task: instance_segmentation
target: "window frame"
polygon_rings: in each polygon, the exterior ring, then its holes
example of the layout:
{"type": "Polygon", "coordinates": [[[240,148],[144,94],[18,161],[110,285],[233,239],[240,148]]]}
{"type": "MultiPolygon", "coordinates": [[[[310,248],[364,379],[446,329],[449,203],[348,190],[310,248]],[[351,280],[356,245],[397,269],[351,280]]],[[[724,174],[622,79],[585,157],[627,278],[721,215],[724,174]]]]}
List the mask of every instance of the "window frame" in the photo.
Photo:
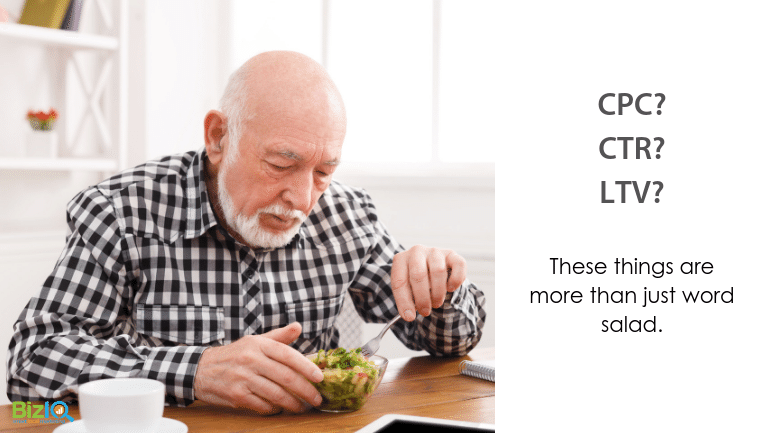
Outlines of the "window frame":
{"type": "MultiPolygon", "coordinates": [[[[464,186],[486,189],[494,187],[494,162],[448,162],[440,160],[441,144],[440,136],[441,44],[441,0],[432,0],[432,98],[430,160],[426,162],[369,162],[353,161],[347,162],[343,160],[336,172],[335,178],[340,178],[365,181],[367,183],[393,183],[400,184],[410,182],[429,187],[434,186],[464,186]]],[[[328,67],[331,0],[321,0],[321,65],[328,67]]],[[[231,0],[222,6],[228,8],[218,15],[221,19],[221,27],[225,35],[221,40],[232,41],[233,37],[230,22],[231,0]]],[[[222,83],[226,82],[231,72],[227,70],[230,61],[222,61],[220,74],[222,83]]],[[[231,58],[231,53],[226,53],[223,57],[231,58]]],[[[231,47],[231,41],[224,45],[231,47]]],[[[233,51],[230,48],[224,51],[233,51]]]]}

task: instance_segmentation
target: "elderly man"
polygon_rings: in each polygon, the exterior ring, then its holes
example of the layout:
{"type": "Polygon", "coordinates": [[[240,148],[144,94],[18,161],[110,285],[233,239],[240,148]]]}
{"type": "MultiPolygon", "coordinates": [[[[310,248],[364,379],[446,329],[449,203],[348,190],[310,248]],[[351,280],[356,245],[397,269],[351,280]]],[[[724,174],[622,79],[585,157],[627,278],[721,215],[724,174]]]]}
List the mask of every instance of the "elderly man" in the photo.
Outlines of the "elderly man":
{"type": "Polygon", "coordinates": [[[222,98],[222,111],[210,111],[204,119],[204,149],[153,161],[119,174],[78,194],[68,205],[67,219],[70,231],[64,252],[38,295],[32,298],[17,322],[8,357],[8,395],[11,400],[71,399],[81,383],[105,377],[150,377],[166,383],[168,404],[188,404],[196,399],[268,413],[284,410],[299,411],[322,400],[310,381],[321,381],[321,371],[302,354],[335,347],[340,336],[333,324],[348,290],[361,317],[368,322],[384,322],[400,313],[403,319],[394,326],[394,333],[407,347],[439,355],[463,355],[479,342],[485,317],[483,292],[465,280],[465,261],[451,250],[416,246],[406,251],[394,241],[378,219],[370,198],[364,191],[331,181],[340,162],[347,118],[339,92],[324,69],[306,56],[290,52],[267,52],[254,57],[232,75],[222,98]]]}

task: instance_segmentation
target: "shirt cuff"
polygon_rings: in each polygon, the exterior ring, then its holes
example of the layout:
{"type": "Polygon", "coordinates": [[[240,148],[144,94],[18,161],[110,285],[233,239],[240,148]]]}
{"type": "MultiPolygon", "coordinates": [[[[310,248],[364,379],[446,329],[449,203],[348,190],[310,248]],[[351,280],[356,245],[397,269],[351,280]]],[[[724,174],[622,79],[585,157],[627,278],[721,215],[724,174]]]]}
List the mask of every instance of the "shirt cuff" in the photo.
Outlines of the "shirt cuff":
{"type": "Polygon", "coordinates": [[[442,308],[458,308],[466,304],[468,300],[468,295],[470,282],[466,279],[459,288],[453,292],[447,294],[442,308]]]}
{"type": "Polygon", "coordinates": [[[458,289],[451,293],[447,293],[445,300],[442,306],[432,311],[445,318],[449,317],[458,312],[464,315],[471,323],[474,328],[476,324],[475,303],[475,299],[470,292],[470,287],[471,283],[466,279],[458,289]]]}
{"type": "Polygon", "coordinates": [[[194,392],[194,382],[198,364],[201,356],[206,347],[192,346],[181,346],[177,347],[164,347],[152,348],[146,353],[147,357],[142,368],[142,373],[146,377],[163,382],[166,386],[166,399],[169,404],[174,405],[186,406],[193,403],[195,399],[194,392]]]}

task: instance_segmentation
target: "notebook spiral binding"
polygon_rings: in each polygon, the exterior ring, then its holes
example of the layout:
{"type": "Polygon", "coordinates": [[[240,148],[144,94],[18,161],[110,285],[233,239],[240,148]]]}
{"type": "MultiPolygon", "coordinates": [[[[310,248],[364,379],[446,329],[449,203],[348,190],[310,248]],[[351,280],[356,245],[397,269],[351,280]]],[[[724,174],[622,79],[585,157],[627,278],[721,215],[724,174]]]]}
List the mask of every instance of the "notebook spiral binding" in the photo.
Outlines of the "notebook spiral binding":
{"type": "Polygon", "coordinates": [[[462,374],[490,381],[495,383],[495,369],[493,366],[489,366],[474,362],[465,360],[459,364],[459,372],[462,374]]]}

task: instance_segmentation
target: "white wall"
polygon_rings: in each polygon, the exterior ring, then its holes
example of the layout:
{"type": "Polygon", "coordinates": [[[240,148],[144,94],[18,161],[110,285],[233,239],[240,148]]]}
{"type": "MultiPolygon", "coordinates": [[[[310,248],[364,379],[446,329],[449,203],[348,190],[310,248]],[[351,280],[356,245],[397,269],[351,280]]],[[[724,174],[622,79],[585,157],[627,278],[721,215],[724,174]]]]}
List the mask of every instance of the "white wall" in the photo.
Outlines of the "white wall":
{"type": "Polygon", "coordinates": [[[207,110],[218,108],[218,100],[224,88],[225,56],[222,39],[227,33],[218,30],[219,16],[227,11],[227,2],[208,0],[171,0],[161,1],[134,0],[130,2],[130,40],[129,141],[132,148],[131,165],[136,165],[146,160],[199,148],[203,145],[203,121],[207,110]]]}

